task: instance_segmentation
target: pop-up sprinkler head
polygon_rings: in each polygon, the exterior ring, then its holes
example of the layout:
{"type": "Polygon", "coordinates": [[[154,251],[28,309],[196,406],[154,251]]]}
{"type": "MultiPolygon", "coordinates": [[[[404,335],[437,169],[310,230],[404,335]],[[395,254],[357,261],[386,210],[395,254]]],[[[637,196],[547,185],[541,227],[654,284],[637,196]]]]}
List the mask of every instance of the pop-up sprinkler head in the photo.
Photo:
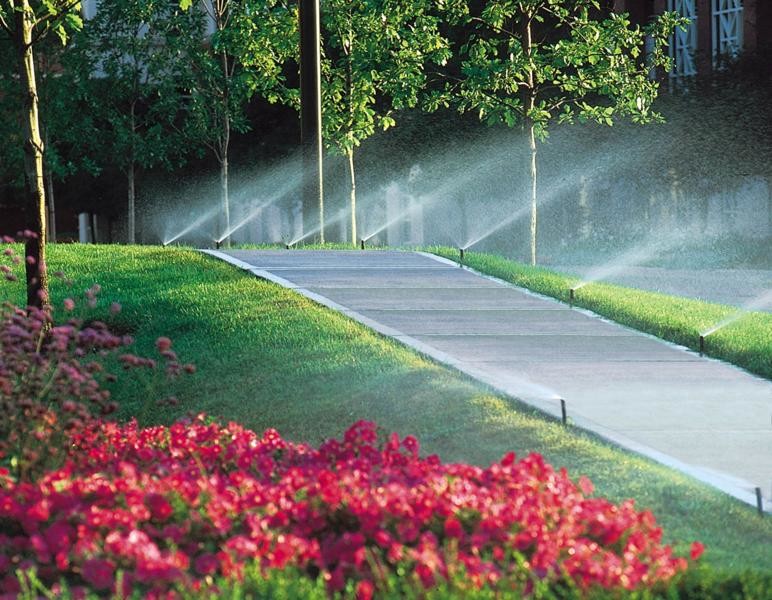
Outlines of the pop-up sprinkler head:
{"type": "Polygon", "coordinates": [[[572,309],[574,303],[575,297],[575,289],[570,287],[569,292],[569,304],[572,309]]]}
{"type": "Polygon", "coordinates": [[[699,355],[703,357],[705,346],[705,337],[701,334],[699,337],[699,355]]]}
{"type": "Polygon", "coordinates": [[[221,247],[221,240],[215,240],[215,246],[218,251],[221,247]]]}
{"type": "Polygon", "coordinates": [[[360,248],[361,250],[365,250],[365,242],[364,238],[361,238],[360,241],[360,248]]]}
{"type": "Polygon", "coordinates": [[[460,266],[463,264],[465,252],[464,248],[459,248],[460,260],[460,266]]]}
{"type": "Polygon", "coordinates": [[[290,250],[292,247],[289,243],[285,243],[285,248],[286,250],[290,250]]]}

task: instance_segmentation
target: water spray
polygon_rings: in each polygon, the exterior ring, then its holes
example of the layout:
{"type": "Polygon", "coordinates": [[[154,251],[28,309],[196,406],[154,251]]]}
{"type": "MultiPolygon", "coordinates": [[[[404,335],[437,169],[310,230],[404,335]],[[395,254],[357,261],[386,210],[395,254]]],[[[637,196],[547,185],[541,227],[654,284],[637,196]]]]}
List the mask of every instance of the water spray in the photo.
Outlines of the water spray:
{"type": "Polygon", "coordinates": [[[705,336],[700,334],[699,339],[699,356],[703,356],[705,349],[705,336]]]}

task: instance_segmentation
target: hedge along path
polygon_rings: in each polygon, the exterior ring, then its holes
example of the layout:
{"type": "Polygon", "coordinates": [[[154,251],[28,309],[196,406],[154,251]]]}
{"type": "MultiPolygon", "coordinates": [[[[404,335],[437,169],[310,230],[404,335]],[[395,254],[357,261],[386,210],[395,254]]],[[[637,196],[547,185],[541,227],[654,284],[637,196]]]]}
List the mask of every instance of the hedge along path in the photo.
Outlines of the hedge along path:
{"type": "Polygon", "coordinates": [[[742,371],[612,323],[458,267],[447,260],[419,253],[390,252],[268,251],[237,251],[213,254],[266,279],[274,281],[357,320],[382,333],[557,417],[567,404],[574,423],[616,443],[693,476],[755,506],[761,488],[763,506],[769,510],[772,504],[761,484],[772,471],[772,436],[765,422],[772,411],[772,384],[742,371]]]}

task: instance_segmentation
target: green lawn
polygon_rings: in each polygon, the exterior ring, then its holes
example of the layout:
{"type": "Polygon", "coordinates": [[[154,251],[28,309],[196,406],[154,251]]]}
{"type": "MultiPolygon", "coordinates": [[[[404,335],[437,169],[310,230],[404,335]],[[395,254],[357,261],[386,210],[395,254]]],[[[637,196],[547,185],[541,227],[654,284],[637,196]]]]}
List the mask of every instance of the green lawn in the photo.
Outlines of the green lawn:
{"type": "MultiPolygon", "coordinates": [[[[189,411],[201,411],[237,421],[258,430],[273,426],[289,439],[313,442],[341,433],[353,420],[373,419],[386,429],[417,435],[426,453],[436,452],[445,460],[487,464],[513,449],[521,455],[533,451],[542,453],[553,465],[566,467],[573,476],[589,475],[600,494],[616,501],[633,496],[640,508],[651,508],[663,526],[665,537],[683,554],[693,539],[706,543],[708,563],[733,571],[751,568],[772,571],[772,519],[759,517],[754,509],[685,476],[607,444],[586,433],[566,429],[515,401],[496,395],[488,389],[290,291],[248,275],[214,259],[186,249],[152,247],[59,245],[50,247],[49,270],[62,270],[75,281],[72,290],[56,279],[51,285],[55,304],[97,282],[103,287],[97,314],[122,331],[134,334],[139,352],[152,355],[154,339],[161,334],[171,337],[182,359],[196,363],[198,371],[154,392],[144,386],[153,382],[131,382],[125,374],[113,392],[121,404],[121,417],[138,416],[143,423],[168,422],[189,411]],[[181,400],[179,407],[158,409],[152,398],[174,392],[181,400]],[[122,303],[123,312],[111,317],[107,308],[113,300],[122,303]]],[[[21,302],[23,295],[21,284],[0,283],[0,298],[21,302]]]]}
{"type": "MultiPolygon", "coordinates": [[[[595,282],[576,289],[574,304],[620,323],[695,350],[699,349],[699,334],[726,319],[738,314],[738,308],[603,283],[595,282]]],[[[772,313],[746,312],[739,319],[705,337],[705,353],[732,363],[767,378],[772,378],[772,313]]],[[[561,274],[544,268],[527,266],[499,256],[466,251],[463,263],[481,272],[563,301],[569,302],[569,290],[580,282],[578,278],[561,274]]],[[[454,261],[459,261],[459,250],[446,247],[432,247],[427,250],[454,261]]]]}

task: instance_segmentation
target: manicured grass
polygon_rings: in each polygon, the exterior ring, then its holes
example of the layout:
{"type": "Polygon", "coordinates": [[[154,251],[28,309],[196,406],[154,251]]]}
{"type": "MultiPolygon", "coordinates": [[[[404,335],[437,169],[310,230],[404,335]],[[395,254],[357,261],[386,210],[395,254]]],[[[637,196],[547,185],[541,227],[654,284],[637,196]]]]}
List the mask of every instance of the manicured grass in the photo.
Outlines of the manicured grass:
{"type": "MultiPolygon", "coordinates": [[[[482,386],[288,290],[250,276],[212,258],[181,248],[61,245],[50,247],[49,269],[65,271],[75,282],[72,290],[55,280],[52,285],[55,304],[97,282],[103,287],[97,315],[136,337],[139,352],[151,356],[157,335],[171,336],[182,360],[196,363],[198,372],[154,391],[123,376],[113,392],[121,404],[121,417],[138,416],[143,423],[168,422],[188,412],[201,411],[239,421],[258,431],[273,426],[289,439],[313,442],[341,434],[355,419],[372,419],[388,430],[417,435],[426,453],[437,453],[445,460],[489,464],[511,449],[522,455],[532,451],[542,453],[554,466],[565,466],[574,477],[584,474],[594,481],[598,494],[617,501],[633,496],[639,508],[651,508],[664,528],[665,539],[687,554],[689,542],[698,539],[707,545],[706,562],[734,572],[748,568],[772,572],[772,519],[759,517],[752,508],[676,472],[609,445],[591,435],[563,427],[519,403],[497,395],[482,386]],[[178,407],[156,408],[153,398],[173,393],[182,400],[178,407]],[[113,300],[123,304],[122,312],[112,317],[107,308],[113,300]]],[[[0,283],[0,297],[20,302],[24,296],[21,284],[0,283]]]]}
{"type": "MultiPolygon", "coordinates": [[[[705,337],[705,354],[725,360],[767,378],[772,378],[772,314],[759,312],[738,313],[738,309],[734,307],[597,282],[588,284],[576,290],[574,304],[622,324],[693,349],[699,350],[699,334],[733,316],[741,317],[705,337]]],[[[543,268],[524,265],[499,256],[466,251],[464,264],[481,272],[563,301],[569,302],[569,289],[580,283],[580,279],[543,268]]],[[[428,251],[455,261],[459,260],[458,249],[443,247],[430,247],[428,251]]]]}

